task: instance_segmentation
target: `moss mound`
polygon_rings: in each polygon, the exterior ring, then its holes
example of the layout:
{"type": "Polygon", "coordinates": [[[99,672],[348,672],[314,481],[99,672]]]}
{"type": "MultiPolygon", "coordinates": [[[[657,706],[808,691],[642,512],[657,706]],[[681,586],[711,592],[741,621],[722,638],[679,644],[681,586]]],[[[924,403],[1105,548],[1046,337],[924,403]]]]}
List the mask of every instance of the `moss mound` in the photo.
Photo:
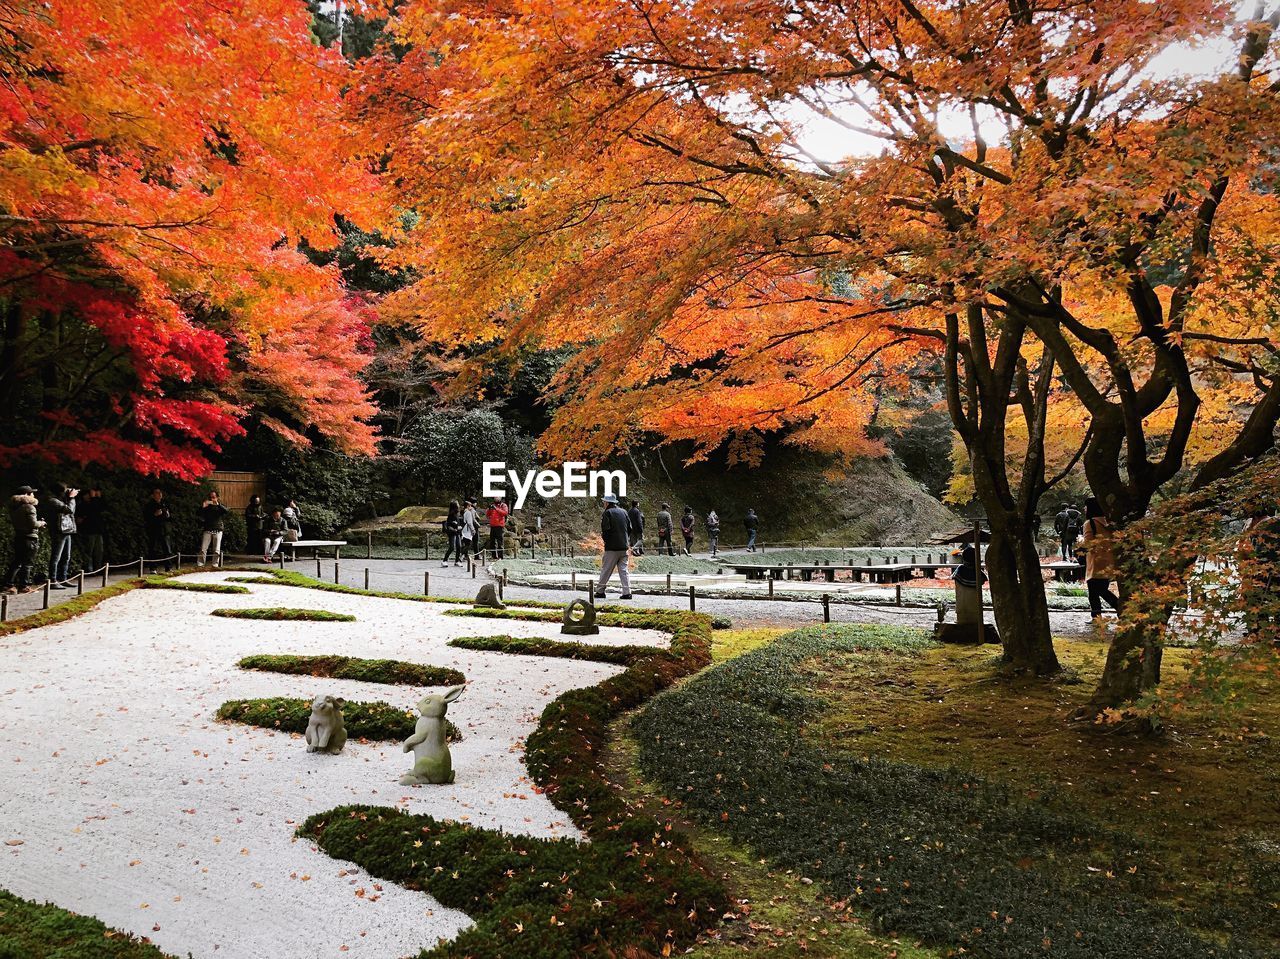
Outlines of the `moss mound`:
{"type": "Polygon", "coordinates": [[[356,622],[356,616],[323,610],[281,607],[264,607],[262,608],[220,608],[212,611],[211,615],[227,618],[276,621],[348,622],[356,622]]]}
{"type": "MultiPolygon", "coordinates": [[[[300,734],[304,733],[310,719],[312,704],[310,700],[295,698],[276,697],[256,699],[234,700],[221,704],[216,715],[220,721],[235,722],[300,734]]],[[[394,741],[406,739],[413,734],[418,713],[380,702],[347,701],[342,708],[345,727],[350,737],[372,741],[394,741]]],[[[451,723],[447,723],[449,741],[461,741],[461,732],[451,723]]]]}
{"type": "Polygon", "coordinates": [[[277,655],[254,655],[241,659],[236,665],[245,669],[300,675],[354,680],[393,685],[428,686],[453,686],[465,682],[464,674],[455,669],[388,659],[367,659],[335,655],[311,656],[281,654],[277,655]]]}

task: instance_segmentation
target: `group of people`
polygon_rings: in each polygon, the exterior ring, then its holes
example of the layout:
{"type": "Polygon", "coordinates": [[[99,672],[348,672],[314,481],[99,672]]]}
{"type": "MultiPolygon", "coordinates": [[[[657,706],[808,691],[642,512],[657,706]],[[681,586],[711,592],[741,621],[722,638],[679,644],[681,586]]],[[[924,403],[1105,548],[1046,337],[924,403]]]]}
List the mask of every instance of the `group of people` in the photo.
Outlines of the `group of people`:
{"type": "Polygon", "coordinates": [[[27,592],[36,587],[34,568],[42,531],[46,532],[50,541],[50,555],[46,577],[51,589],[69,588],[73,541],[78,534],[82,540],[82,550],[91,568],[101,568],[104,554],[105,513],[101,490],[93,487],[82,500],[79,489],[63,484],[56,484],[41,495],[31,486],[19,486],[9,502],[9,518],[13,530],[12,557],[4,583],[5,591],[10,593],[27,592]]]}
{"type": "MultiPolygon", "coordinates": [[[[615,495],[603,496],[604,511],[601,518],[601,533],[603,544],[601,571],[595,592],[596,598],[605,598],[608,583],[616,569],[622,589],[622,600],[631,598],[629,575],[629,555],[644,555],[645,519],[638,500],[632,498],[626,510],[615,495]]],[[[663,502],[656,516],[657,555],[676,555],[673,543],[674,524],[669,503],[663,502]]],[[[685,506],[679,525],[684,544],[683,555],[692,555],[696,518],[691,506],[685,506]]],[[[705,517],[710,553],[713,557],[717,555],[721,521],[713,508],[705,517]]],[[[747,538],[747,551],[755,552],[758,519],[753,509],[748,509],[744,522],[747,538]]]]}
{"type": "MultiPolygon", "coordinates": [[[[461,505],[457,499],[450,502],[447,516],[441,524],[447,543],[441,566],[448,566],[452,557],[455,566],[460,566],[472,556],[480,551],[480,517],[476,498],[466,498],[461,505]]],[[[511,510],[503,496],[495,498],[485,512],[485,520],[488,525],[488,536],[487,549],[494,559],[505,558],[505,532],[511,510]]]]}
{"type": "MultiPolygon", "coordinates": [[[[37,576],[34,567],[42,533],[49,538],[50,554],[46,576],[50,589],[70,588],[73,543],[77,541],[86,572],[100,571],[107,560],[106,537],[110,515],[101,488],[93,487],[83,494],[80,489],[58,483],[40,495],[32,486],[19,486],[9,501],[9,517],[13,532],[12,557],[2,588],[9,593],[26,593],[37,587],[37,576]]],[[[260,496],[254,495],[244,512],[249,550],[262,549],[264,561],[270,562],[284,541],[301,538],[302,514],[295,501],[289,498],[285,506],[265,511],[260,496]]],[[[154,488],[141,511],[146,557],[156,569],[169,571],[177,565],[170,534],[172,515],[163,489],[154,488]]],[[[229,510],[214,490],[203,500],[199,512],[201,528],[198,562],[202,565],[222,554],[222,542],[229,510]]]]}

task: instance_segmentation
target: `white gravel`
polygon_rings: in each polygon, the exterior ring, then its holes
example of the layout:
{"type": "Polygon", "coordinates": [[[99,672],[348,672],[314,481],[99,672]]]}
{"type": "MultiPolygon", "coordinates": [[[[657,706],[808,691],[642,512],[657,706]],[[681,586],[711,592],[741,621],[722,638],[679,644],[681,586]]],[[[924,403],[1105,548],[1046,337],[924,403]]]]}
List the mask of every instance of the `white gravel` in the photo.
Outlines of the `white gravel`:
{"type": "MultiPolygon", "coordinates": [[[[348,803],[387,805],[510,832],[582,838],[565,816],[533,788],[523,761],[523,743],[548,699],[621,671],[607,664],[467,651],[445,645],[454,636],[496,634],[559,637],[559,624],[445,616],[448,605],[319,592],[295,587],[249,585],[250,596],[136,589],[67,622],[17,635],[0,643],[0,841],[0,886],[26,898],[49,901],[151,940],[166,953],[203,959],[320,959],[326,957],[397,959],[455,935],[471,922],[466,915],[329,857],[293,833],[306,816],[348,803]],[[421,690],[356,682],[241,671],[234,662],[251,653],[338,654],[402,659],[459,668],[471,684],[448,714],[465,736],[452,750],[458,781],[449,787],[401,787],[396,781],[412,764],[396,744],[349,743],[341,756],[307,755],[301,737],[212,720],[225,699],[331,693],[414,706],[421,690]],[[229,606],[291,606],[352,613],[356,623],[263,622],[210,617],[209,610],[229,606]]],[[[600,642],[654,643],[655,632],[605,627],[600,642]]],[[[233,573],[206,573],[185,578],[216,582],[233,573]]]]}

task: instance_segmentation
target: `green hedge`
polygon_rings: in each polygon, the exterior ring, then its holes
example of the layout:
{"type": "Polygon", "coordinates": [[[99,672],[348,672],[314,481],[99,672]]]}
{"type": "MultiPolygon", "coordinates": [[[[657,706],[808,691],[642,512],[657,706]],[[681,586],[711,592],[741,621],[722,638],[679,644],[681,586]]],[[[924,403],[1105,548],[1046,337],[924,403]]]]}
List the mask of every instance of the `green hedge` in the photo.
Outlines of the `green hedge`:
{"type": "Polygon", "coordinates": [[[150,576],[145,579],[144,586],[148,588],[157,588],[223,594],[247,594],[251,591],[241,586],[224,583],[213,583],[175,580],[159,576],[150,576]]]}
{"type": "MultiPolygon", "coordinates": [[[[312,710],[312,700],[297,698],[276,697],[256,699],[234,700],[223,703],[217,711],[217,718],[222,721],[235,722],[300,734],[305,732],[312,710]]],[[[345,729],[350,737],[372,741],[400,741],[414,734],[418,713],[380,702],[347,701],[342,708],[345,729]]],[[[447,736],[450,741],[459,741],[462,733],[451,723],[447,723],[447,736]]]]}
{"type": "Polygon", "coordinates": [[[727,905],[724,890],[697,862],[686,839],[662,821],[632,809],[610,783],[601,761],[612,721],[676,681],[710,663],[710,621],[697,614],[657,611],[633,616],[633,625],[671,632],[672,650],[652,649],[623,672],[595,686],[569,691],[548,704],[526,746],[526,762],[535,782],[593,840],[588,844],[510,836],[387,809],[351,806],[310,818],[300,829],[329,854],[356,862],[375,876],[429,891],[447,905],[465,909],[478,923],[455,940],[428,951],[432,957],[484,959],[578,959],[583,956],[663,955],[684,950],[703,929],[716,924],[727,905]]]}
{"type": "Polygon", "coordinates": [[[356,622],[356,617],[349,614],[337,613],[325,610],[279,607],[266,607],[264,608],[219,608],[211,611],[211,615],[227,618],[273,621],[347,622],[356,622]]]}
{"type": "Polygon", "coordinates": [[[0,889],[0,959],[166,959],[165,954],[146,941],[108,928],[100,921],[92,917],[75,914],[49,903],[39,903],[23,899],[0,889]]]}
{"type": "Polygon", "coordinates": [[[918,655],[932,644],[920,632],[895,628],[844,625],[802,629],[708,671],[651,702],[634,723],[641,769],[694,814],[769,858],[775,868],[791,869],[825,883],[828,894],[866,907],[883,929],[987,959],[1016,959],[1044,955],[1083,959],[1134,959],[1260,957],[1266,952],[1222,941],[1197,934],[1156,902],[1133,837],[1118,836],[1084,817],[1059,813],[1044,800],[1032,802],[968,774],[823,751],[802,737],[803,721],[824,707],[806,688],[800,665],[827,655],[918,655]]]}
{"type": "Polygon", "coordinates": [[[622,665],[628,665],[643,656],[652,655],[654,648],[640,645],[617,645],[595,644],[539,638],[516,637],[507,635],[473,636],[455,638],[449,642],[450,646],[465,649],[604,662],[622,665]]]}
{"type": "Polygon", "coordinates": [[[242,658],[237,665],[245,669],[351,680],[394,685],[429,686],[454,686],[465,682],[464,674],[455,669],[388,659],[367,659],[335,655],[311,656],[282,654],[278,655],[255,655],[242,658]]]}

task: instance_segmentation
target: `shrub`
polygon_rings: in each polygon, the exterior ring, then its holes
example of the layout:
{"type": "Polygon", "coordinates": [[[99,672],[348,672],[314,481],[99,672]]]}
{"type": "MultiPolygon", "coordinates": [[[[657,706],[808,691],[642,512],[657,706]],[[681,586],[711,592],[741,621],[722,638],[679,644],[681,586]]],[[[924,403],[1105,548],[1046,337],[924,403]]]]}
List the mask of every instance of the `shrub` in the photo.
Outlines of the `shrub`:
{"type": "MultiPolygon", "coordinates": [[[[311,700],[297,698],[276,697],[227,701],[220,706],[216,715],[219,720],[302,734],[308,725],[312,708],[311,700]]],[[[398,741],[408,738],[414,731],[418,713],[380,702],[347,701],[342,708],[345,727],[350,737],[372,741],[398,741]]],[[[450,741],[460,741],[462,733],[451,723],[447,723],[447,736],[450,741]]]]}
{"type": "Polygon", "coordinates": [[[165,959],[165,955],[148,942],[127,934],[112,930],[93,917],[78,915],[51,904],[25,900],[0,889],[0,959],[31,959],[38,956],[53,959],[165,959]]]}
{"type": "Polygon", "coordinates": [[[256,655],[243,658],[237,664],[240,668],[297,675],[306,675],[396,685],[437,686],[454,686],[465,682],[465,676],[456,669],[385,659],[366,659],[335,655],[323,656],[281,655],[256,655]]]}
{"type": "Polygon", "coordinates": [[[145,580],[143,585],[147,588],[154,588],[223,594],[246,594],[251,592],[242,586],[233,585],[224,583],[208,583],[170,579],[158,576],[149,576],[145,580]]]}
{"type": "Polygon", "coordinates": [[[228,618],[275,621],[349,622],[356,622],[356,616],[323,610],[279,607],[267,607],[265,608],[222,608],[211,610],[211,615],[228,618]]]}
{"type": "Polygon", "coordinates": [[[458,637],[449,642],[450,646],[466,649],[604,662],[627,665],[641,657],[653,654],[655,648],[638,645],[617,645],[595,644],[539,638],[516,637],[507,635],[458,637]]]}
{"type": "Polygon", "coordinates": [[[806,691],[799,667],[807,660],[833,654],[914,656],[931,645],[920,632],[886,627],[831,626],[802,629],[716,667],[653,700],[634,722],[641,768],[697,818],[712,823],[782,867],[825,882],[829,893],[868,908],[882,928],[987,959],[1015,959],[1044,954],[1079,959],[1137,959],[1262,956],[1246,945],[1201,938],[1149,900],[1153,892],[1135,854],[1136,840],[1110,832],[1087,818],[1053,811],[1045,800],[1030,802],[969,774],[821,751],[800,735],[804,720],[822,709],[822,702],[806,691]]]}

